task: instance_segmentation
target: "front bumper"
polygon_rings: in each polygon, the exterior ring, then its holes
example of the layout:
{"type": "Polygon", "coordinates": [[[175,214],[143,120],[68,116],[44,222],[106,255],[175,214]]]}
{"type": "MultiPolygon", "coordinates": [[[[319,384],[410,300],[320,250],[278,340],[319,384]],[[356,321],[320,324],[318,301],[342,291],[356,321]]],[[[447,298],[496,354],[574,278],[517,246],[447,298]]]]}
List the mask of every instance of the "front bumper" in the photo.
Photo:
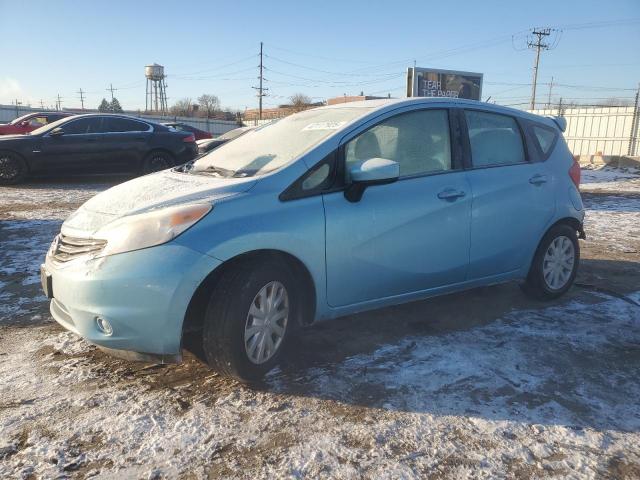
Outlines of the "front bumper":
{"type": "Polygon", "coordinates": [[[51,276],[52,286],[51,314],[57,322],[67,329],[81,336],[91,343],[111,351],[117,356],[147,360],[174,361],[180,357],[182,326],[188,305],[197,287],[222,262],[175,243],[168,244],[91,260],[77,259],[64,264],[54,264],[48,256],[44,267],[51,276]],[[112,331],[108,334],[98,326],[98,318],[108,321],[112,331]]]}

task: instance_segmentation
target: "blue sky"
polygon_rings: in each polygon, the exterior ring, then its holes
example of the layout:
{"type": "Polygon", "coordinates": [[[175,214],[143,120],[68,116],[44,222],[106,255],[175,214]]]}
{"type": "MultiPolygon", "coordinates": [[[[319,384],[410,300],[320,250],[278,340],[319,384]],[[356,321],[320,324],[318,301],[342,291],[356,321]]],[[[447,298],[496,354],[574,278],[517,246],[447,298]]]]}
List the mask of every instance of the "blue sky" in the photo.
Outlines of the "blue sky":
{"type": "MultiPolygon", "coordinates": [[[[9,104],[17,98],[24,103],[54,105],[56,94],[61,94],[63,107],[79,107],[79,87],[86,91],[86,105],[95,108],[103,97],[110,96],[106,89],[112,82],[122,106],[129,109],[144,108],[144,65],[155,62],[166,66],[169,103],[184,97],[196,98],[204,92],[218,95],[223,106],[239,109],[256,107],[255,90],[260,40],[264,42],[266,76],[270,96],[265,99],[266,107],[286,102],[291,94],[301,92],[318,99],[345,94],[370,94],[400,96],[404,93],[404,71],[416,60],[418,66],[484,72],[483,98],[490,95],[504,105],[526,103],[530,92],[533,51],[520,49],[526,40],[522,33],[533,26],[559,26],[564,27],[556,49],[542,54],[539,81],[573,86],[554,87],[552,96],[586,102],[607,97],[632,97],[640,79],[640,0],[578,1],[482,1],[430,2],[322,1],[221,2],[205,1],[31,1],[0,0],[0,103],[9,104]]],[[[549,87],[543,84],[538,91],[546,99],[549,87]]]]}

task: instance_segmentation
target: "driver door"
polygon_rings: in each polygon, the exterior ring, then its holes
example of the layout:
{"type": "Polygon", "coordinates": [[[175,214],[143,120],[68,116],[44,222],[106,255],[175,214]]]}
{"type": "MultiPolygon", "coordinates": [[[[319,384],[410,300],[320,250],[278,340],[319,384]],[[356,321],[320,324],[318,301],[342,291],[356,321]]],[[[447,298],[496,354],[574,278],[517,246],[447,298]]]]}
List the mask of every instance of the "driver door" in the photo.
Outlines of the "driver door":
{"type": "Polygon", "coordinates": [[[462,282],[466,279],[469,260],[471,197],[470,187],[465,173],[461,168],[458,154],[452,155],[452,130],[448,110],[434,108],[401,113],[387,118],[347,140],[343,145],[345,170],[363,160],[379,157],[399,162],[400,178],[394,183],[368,187],[359,202],[350,203],[341,192],[324,194],[326,230],[326,260],[328,301],[331,306],[338,307],[403,295],[462,282]]]}
{"type": "Polygon", "coordinates": [[[38,170],[58,174],[68,173],[73,174],[92,173],[99,164],[104,154],[103,150],[102,117],[95,116],[76,119],[59,126],[63,130],[63,135],[51,135],[51,131],[42,136],[41,151],[39,157],[40,161],[38,170]]]}

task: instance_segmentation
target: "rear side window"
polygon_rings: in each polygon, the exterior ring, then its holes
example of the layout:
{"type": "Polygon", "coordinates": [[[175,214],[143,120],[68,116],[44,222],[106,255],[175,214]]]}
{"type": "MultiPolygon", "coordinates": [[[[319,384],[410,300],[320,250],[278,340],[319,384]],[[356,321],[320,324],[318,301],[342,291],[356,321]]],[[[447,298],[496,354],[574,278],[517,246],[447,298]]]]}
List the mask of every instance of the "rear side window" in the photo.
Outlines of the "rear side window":
{"type": "Polygon", "coordinates": [[[106,118],[107,125],[106,132],[137,132],[150,130],[147,124],[133,120],[121,118],[106,118]]]}
{"type": "Polygon", "coordinates": [[[536,125],[533,128],[533,132],[542,153],[546,156],[549,154],[555,143],[557,137],[557,133],[553,130],[549,128],[536,125]]]}
{"type": "Polygon", "coordinates": [[[466,110],[465,114],[468,127],[473,167],[478,167],[517,164],[526,162],[523,142],[521,132],[516,120],[512,117],[504,115],[478,111],[466,110]]]}

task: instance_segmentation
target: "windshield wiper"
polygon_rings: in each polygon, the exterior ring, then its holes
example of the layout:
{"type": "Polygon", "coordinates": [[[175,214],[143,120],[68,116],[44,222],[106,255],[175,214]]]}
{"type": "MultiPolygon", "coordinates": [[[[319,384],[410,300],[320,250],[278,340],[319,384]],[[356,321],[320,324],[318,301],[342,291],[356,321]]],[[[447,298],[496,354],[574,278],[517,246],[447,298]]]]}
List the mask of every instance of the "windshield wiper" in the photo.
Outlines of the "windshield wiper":
{"type": "Polygon", "coordinates": [[[192,168],[190,172],[197,173],[214,173],[220,175],[224,177],[232,177],[237,173],[233,170],[213,165],[209,165],[203,169],[198,169],[192,168]]]}

